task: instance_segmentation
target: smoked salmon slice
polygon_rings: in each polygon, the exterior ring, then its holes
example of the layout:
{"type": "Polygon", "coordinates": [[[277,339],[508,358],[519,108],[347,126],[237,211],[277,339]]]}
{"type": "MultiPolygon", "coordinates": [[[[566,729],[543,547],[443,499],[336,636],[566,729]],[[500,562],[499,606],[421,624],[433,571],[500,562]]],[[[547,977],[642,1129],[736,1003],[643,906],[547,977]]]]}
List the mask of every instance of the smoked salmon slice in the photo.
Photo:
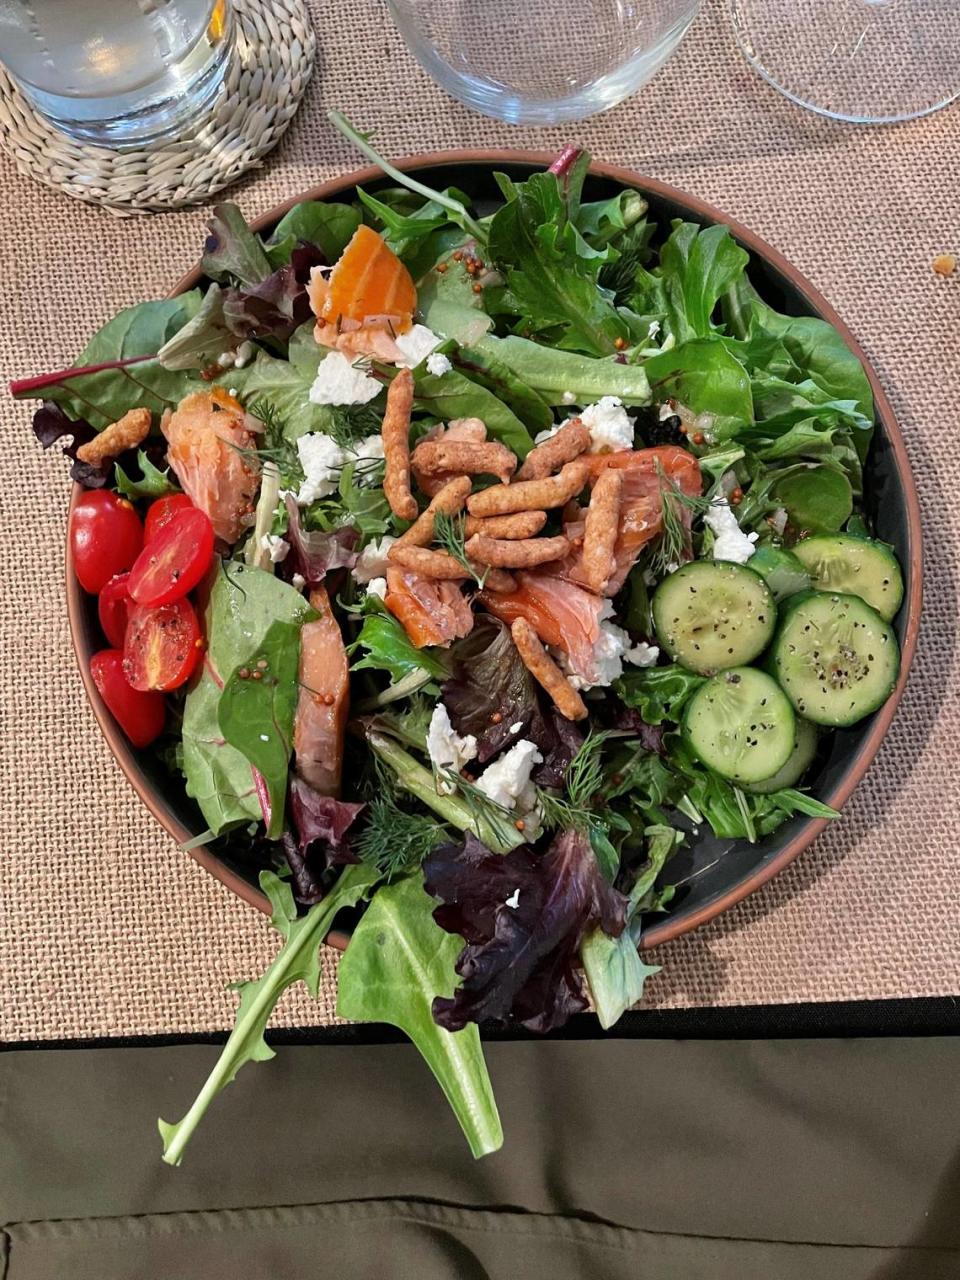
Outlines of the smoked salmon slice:
{"type": "Polygon", "coordinates": [[[341,632],[324,587],[319,585],[310,592],[310,604],[319,615],[317,620],[307,623],[302,627],[299,673],[300,690],[294,721],[295,768],[298,775],[321,794],[335,796],[339,795],[345,733],[349,712],[349,667],[341,632]]]}
{"type": "Polygon", "coordinates": [[[394,361],[402,355],[393,341],[394,335],[409,331],[417,304],[416,288],[409,272],[377,233],[365,225],[360,225],[328,276],[323,268],[312,269],[308,289],[308,296],[317,321],[315,336],[318,343],[352,355],[367,354],[394,361]]]}
{"type": "Polygon", "coordinates": [[[429,646],[447,646],[455,639],[465,637],[472,629],[474,618],[470,603],[463,594],[458,583],[428,579],[414,572],[390,566],[387,571],[387,591],[384,601],[386,608],[402,625],[412,643],[418,648],[429,646]]]}
{"type": "Polygon", "coordinates": [[[602,598],[574,583],[545,572],[517,574],[518,588],[512,593],[481,592],[479,598],[487,610],[509,625],[521,616],[530,623],[543,643],[564,650],[574,670],[587,678],[592,678],[595,669],[594,646],[600,635],[600,616],[604,606],[602,598]]]}
{"type": "Polygon", "coordinates": [[[252,518],[255,498],[260,483],[259,472],[243,453],[256,447],[256,438],[251,428],[255,423],[245,413],[239,402],[224,389],[216,387],[209,391],[193,393],[181,400],[176,409],[165,413],[161,421],[161,429],[168,443],[168,462],[191,501],[210,518],[216,537],[229,545],[235,543],[252,518]]]}

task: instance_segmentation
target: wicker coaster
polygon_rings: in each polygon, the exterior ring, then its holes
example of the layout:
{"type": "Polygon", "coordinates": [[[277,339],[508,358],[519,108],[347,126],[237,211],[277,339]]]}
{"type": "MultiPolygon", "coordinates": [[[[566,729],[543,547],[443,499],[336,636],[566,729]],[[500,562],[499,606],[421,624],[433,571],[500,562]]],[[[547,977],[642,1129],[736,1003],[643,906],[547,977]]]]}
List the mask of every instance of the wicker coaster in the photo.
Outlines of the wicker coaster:
{"type": "Polygon", "coordinates": [[[14,157],[20,172],[84,201],[97,203],[118,216],[176,209],[204,202],[248,170],[258,166],[286,130],[301,101],[313,69],[316,43],[305,0],[233,0],[236,23],[235,47],[226,78],[206,122],[189,137],[135,151],[116,151],[77,142],[59,131],[34,109],[0,66],[0,144],[14,157]]]}

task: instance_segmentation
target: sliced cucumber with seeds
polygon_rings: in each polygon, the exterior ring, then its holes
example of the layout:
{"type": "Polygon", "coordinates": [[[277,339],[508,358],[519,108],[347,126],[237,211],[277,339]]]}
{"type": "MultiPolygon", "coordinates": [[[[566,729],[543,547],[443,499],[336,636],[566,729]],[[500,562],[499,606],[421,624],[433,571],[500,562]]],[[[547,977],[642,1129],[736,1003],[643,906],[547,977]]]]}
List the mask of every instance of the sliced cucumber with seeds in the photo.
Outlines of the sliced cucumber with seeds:
{"type": "Polygon", "coordinates": [[[652,603],[653,617],[659,643],[674,659],[690,670],[706,675],[749,663],[766,648],[774,633],[776,622],[776,604],[769,588],[761,577],[744,566],[727,561],[693,561],[671,574],[657,588],[652,603]]]}
{"type": "Polygon", "coordinates": [[[758,546],[750,561],[750,569],[764,578],[777,602],[801,591],[809,590],[811,585],[810,576],[805,567],[793,553],[782,548],[766,545],[758,546]]]}
{"type": "Polygon", "coordinates": [[[794,548],[794,553],[811,575],[811,585],[815,590],[855,595],[873,607],[886,621],[890,621],[899,609],[903,596],[903,581],[900,566],[890,549],[880,542],[848,535],[821,535],[802,540],[794,548]]]}
{"type": "Polygon", "coordinates": [[[775,775],[761,782],[746,785],[745,789],[753,793],[765,794],[782,789],[795,786],[811,764],[816,754],[819,737],[818,729],[809,721],[796,715],[794,743],[793,751],[786,763],[775,775]]]}
{"type": "Polygon", "coordinates": [[[900,658],[896,636],[887,622],[858,596],[812,592],[789,601],[771,652],[773,672],[798,713],[818,725],[847,726],[855,723],[881,706],[893,689],[898,675],[900,658]]]}
{"type": "Polygon", "coordinates": [[[789,700],[771,677],[754,668],[738,667],[716,675],[700,688],[687,705],[683,727],[684,740],[701,762],[725,778],[745,784],[762,782],[783,768],[793,754],[795,738],[795,717],[789,700]]]}

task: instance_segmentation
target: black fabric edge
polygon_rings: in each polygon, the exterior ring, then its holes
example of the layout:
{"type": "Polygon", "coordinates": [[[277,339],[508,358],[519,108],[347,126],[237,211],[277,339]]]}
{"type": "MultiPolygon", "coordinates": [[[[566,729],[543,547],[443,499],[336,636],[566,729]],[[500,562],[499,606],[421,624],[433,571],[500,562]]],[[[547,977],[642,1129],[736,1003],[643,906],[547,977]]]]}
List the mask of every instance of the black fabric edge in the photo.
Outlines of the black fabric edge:
{"type": "MultiPolygon", "coordinates": [[[[609,1032],[603,1032],[592,1014],[577,1015],[564,1027],[542,1038],[520,1028],[484,1026],[483,1038],[489,1042],[542,1040],[667,1039],[722,1040],[951,1036],[960,1034],[960,995],[882,1000],[633,1011],[627,1014],[609,1032]]],[[[224,1043],[228,1031],[214,1032],[0,1042],[0,1051],[159,1047],[180,1045],[224,1043]]],[[[273,1045],[375,1045],[407,1042],[403,1033],[383,1023],[277,1029],[268,1032],[267,1039],[273,1045]]]]}

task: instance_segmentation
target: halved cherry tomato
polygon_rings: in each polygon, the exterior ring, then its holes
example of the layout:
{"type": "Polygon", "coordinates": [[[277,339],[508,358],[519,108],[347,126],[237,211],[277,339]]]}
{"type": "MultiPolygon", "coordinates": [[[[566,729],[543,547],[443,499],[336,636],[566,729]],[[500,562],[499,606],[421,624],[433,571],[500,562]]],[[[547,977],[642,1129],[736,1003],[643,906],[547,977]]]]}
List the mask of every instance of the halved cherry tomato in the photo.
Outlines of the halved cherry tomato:
{"type": "Polygon", "coordinates": [[[123,648],[128,612],[131,604],[128,591],[129,573],[122,573],[111,578],[100,591],[98,602],[98,613],[101,629],[109,644],[115,648],[123,648]]]}
{"type": "Polygon", "coordinates": [[[202,653],[203,646],[202,633],[194,610],[187,598],[156,607],[132,605],[129,613],[123,649],[123,669],[125,677],[133,689],[145,692],[153,690],[170,691],[182,685],[192,673],[202,653]]]}
{"type": "Polygon", "coordinates": [[[165,697],[159,692],[140,692],[129,685],[123,673],[123,655],[118,649],[108,649],[95,654],[91,659],[90,668],[92,677],[105,704],[133,745],[140,748],[146,747],[159,736],[163,729],[165,717],[165,697]]]}
{"type": "Polygon", "coordinates": [[[151,504],[146,514],[144,525],[144,544],[149,543],[154,537],[169,521],[178,511],[190,508],[194,505],[185,493],[176,493],[158,499],[151,504]]]}
{"type": "Polygon", "coordinates": [[[137,604],[155,606],[171,603],[183,597],[199,583],[207,571],[213,558],[214,540],[213,528],[209,517],[197,508],[190,507],[174,513],[136,559],[130,574],[129,590],[131,598],[137,604]]]}
{"type": "Polygon", "coordinates": [[[70,517],[69,533],[74,569],[82,587],[91,594],[98,593],[112,577],[131,568],[141,551],[143,543],[143,526],[131,503],[113,492],[102,489],[88,491],[79,498],[70,517]]]}

